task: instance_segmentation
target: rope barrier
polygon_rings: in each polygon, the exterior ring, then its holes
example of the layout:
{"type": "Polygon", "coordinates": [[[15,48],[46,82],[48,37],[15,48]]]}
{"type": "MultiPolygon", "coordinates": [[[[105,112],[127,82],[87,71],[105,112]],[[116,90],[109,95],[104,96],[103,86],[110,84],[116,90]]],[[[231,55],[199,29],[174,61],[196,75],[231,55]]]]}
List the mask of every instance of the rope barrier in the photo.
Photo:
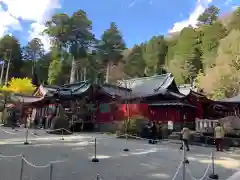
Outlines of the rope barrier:
{"type": "MultiPolygon", "coordinates": [[[[185,180],[185,175],[186,171],[188,175],[192,180],[204,180],[205,177],[206,179],[207,174],[212,166],[213,169],[213,171],[212,175],[216,175],[214,171],[214,156],[213,151],[211,154],[212,162],[208,163],[208,165],[202,177],[198,179],[193,176],[190,170],[186,165],[187,164],[186,159],[187,161],[185,146],[184,141],[183,144],[183,159],[177,168],[176,172],[175,173],[172,178],[172,180],[175,180],[182,166],[183,172],[183,180],[185,180]]],[[[27,160],[23,155],[19,154],[20,155],[9,156],[1,155],[0,153],[0,158],[12,158],[21,157],[22,163],[21,167],[22,171],[21,169],[22,172],[24,168],[24,163],[34,168],[46,168],[50,167],[50,173],[49,178],[52,180],[53,166],[54,163],[65,162],[63,161],[55,161],[45,165],[36,165],[27,160]]],[[[108,136],[98,137],[98,139],[109,139],[115,137],[125,137],[126,141],[126,147],[127,145],[127,141],[129,137],[131,138],[143,140],[147,141],[150,143],[154,144],[158,142],[162,142],[164,140],[160,140],[154,139],[144,138],[128,134],[124,134],[120,135],[108,136]]],[[[96,149],[96,141],[97,143],[96,136],[93,141],[93,139],[89,140],[86,140],[86,142],[94,142],[94,157],[92,161],[93,162],[99,162],[96,155],[97,154],[96,149]]],[[[70,133],[73,133],[67,129],[61,128],[60,129],[50,130],[47,132],[61,131],[62,138],[64,141],[63,136],[63,131],[70,133]]],[[[26,143],[28,139],[28,129],[26,129],[26,143]]],[[[101,179],[99,174],[97,177],[97,179],[101,179]]],[[[21,171],[21,175],[22,177],[22,173],[21,171]]]]}
{"type": "Polygon", "coordinates": [[[27,160],[23,155],[22,158],[26,164],[32,167],[37,168],[45,168],[50,167],[51,164],[44,165],[40,166],[41,165],[35,165],[27,160]]]}
{"type": "Polygon", "coordinates": [[[21,157],[22,155],[22,154],[11,156],[1,155],[0,153],[0,158],[12,158],[21,157]]]}
{"type": "Polygon", "coordinates": [[[11,155],[4,155],[0,154],[0,158],[14,158],[21,157],[24,161],[24,162],[30,166],[37,168],[44,168],[48,167],[52,164],[61,163],[62,162],[66,162],[64,161],[52,161],[48,164],[44,165],[40,166],[42,165],[36,165],[28,161],[22,154],[15,155],[9,156],[11,155]]]}
{"type": "Polygon", "coordinates": [[[176,172],[173,177],[172,180],[175,180],[180,170],[183,163],[181,162],[178,167],[176,172]]]}
{"type": "MultiPolygon", "coordinates": [[[[21,172],[22,170],[23,172],[24,167],[24,163],[25,163],[30,166],[34,168],[50,168],[50,172],[49,176],[50,180],[52,180],[53,172],[53,165],[54,163],[65,162],[63,161],[53,161],[48,164],[44,165],[36,165],[27,160],[24,156],[20,154],[16,155],[11,155],[13,156],[8,155],[4,155],[0,154],[0,158],[12,158],[21,157],[22,162],[21,165],[21,172]]],[[[172,180],[175,180],[182,166],[183,168],[184,175],[186,171],[187,173],[192,180],[204,180],[204,178],[206,178],[208,172],[209,172],[211,165],[211,163],[209,163],[202,177],[198,179],[193,176],[189,168],[187,166],[185,170],[185,161],[186,159],[185,148],[183,148],[183,159],[177,168],[175,173],[172,178],[172,180]]],[[[94,138],[95,146],[95,153],[94,151],[95,156],[94,156],[96,159],[96,138],[94,138]]],[[[102,179],[99,174],[98,176],[97,174],[97,179],[102,179]]],[[[148,140],[150,139],[145,138],[141,138],[141,139],[148,140]]],[[[210,157],[213,158],[213,154],[212,152],[210,157]]],[[[183,178],[185,180],[185,174],[183,178]]],[[[138,137],[136,136],[131,136],[134,137],[138,137]]],[[[22,175],[22,171],[21,173],[21,177],[22,175]]],[[[123,136],[125,136],[124,134],[123,136]]],[[[184,145],[184,143],[182,144],[184,145]]],[[[184,147],[186,146],[182,146],[184,147]]]]}
{"type": "MultiPolygon", "coordinates": [[[[208,172],[211,166],[211,162],[209,163],[208,164],[208,165],[205,171],[203,176],[202,177],[198,179],[194,177],[193,176],[189,168],[187,166],[187,170],[186,168],[188,174],[192,180],[204,180],[207,175],[208,172]]],[[[212,157],[212,152],[209,158],[211,159],[212,157]]]]}
{"type": "Polygon", "coordinates": [[[204,173],[204,175],[200,178],[198,179],[193,177],[193,176],[190,170],[187,168],[187,172],[191,179],[194,180],[204,180],[206,177],[209,170],[211,166],[211,163],[209,163],[207,168],[204,173]]]}

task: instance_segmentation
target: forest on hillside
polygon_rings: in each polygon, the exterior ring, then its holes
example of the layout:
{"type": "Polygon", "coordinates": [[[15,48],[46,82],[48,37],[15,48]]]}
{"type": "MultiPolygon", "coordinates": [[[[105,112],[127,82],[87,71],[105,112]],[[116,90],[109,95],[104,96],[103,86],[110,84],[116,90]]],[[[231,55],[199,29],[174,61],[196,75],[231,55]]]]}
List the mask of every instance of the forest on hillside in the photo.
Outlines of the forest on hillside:
{"type": "Polygon", "coordinates": [[[26,46],[22,46],[17,38],[9,35],[6,35],[0,39],[0,49],[1,69],[0,84],[6,84],[11,77],[34,77],[35,83],[41,83],[58,85],[85,80],[96,83],[113,83],[118,79],[148,76],[170,72],[174,75],[177,84],[196,84],[199,90],[214,99],[221,99],[239,94],[240,87],[240,7],[225,18],[219,17],[220,10],[214,6],[210,6],[198,19],[198,28],[188,27],[184,28],[181,32],[165,36],[154,36],[149,40],[141,44],[137,44],[131,48],[127,48],[124,41],[124,37],[114,22],[110,23],[109,28],[104,31],[100,39],[96,39],[92,31],[92,22],[83,10],[76,11],[71,16],[64,13],[55,14],[46,24],[46,28],[43,33],[49,36],[51,40],[51,48],[50,52],[44,52],[44,48],[40,39],[36,38],[32,39],[26,46]]]}

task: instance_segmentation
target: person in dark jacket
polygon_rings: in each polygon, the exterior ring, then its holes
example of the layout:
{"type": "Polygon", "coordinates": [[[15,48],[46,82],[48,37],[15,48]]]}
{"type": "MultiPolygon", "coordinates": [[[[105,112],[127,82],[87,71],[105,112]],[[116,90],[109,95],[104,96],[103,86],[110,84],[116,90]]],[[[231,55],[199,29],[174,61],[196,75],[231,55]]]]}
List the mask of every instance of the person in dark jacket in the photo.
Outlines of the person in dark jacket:
{"type": "Polygon", "coordinates": [[[155,144],[158,142],[156,141],[157,135],[157,128],[155,122],[153,122],[152,124],[151,122],[150,131],[150,138],[149,143],[151,144],[155,144]]]}

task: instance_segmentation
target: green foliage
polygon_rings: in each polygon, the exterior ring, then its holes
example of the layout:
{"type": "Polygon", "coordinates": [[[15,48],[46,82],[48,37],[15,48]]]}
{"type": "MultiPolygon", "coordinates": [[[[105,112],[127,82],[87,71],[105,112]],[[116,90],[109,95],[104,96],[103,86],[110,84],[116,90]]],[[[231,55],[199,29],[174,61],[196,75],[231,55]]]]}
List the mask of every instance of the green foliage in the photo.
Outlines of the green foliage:
{"type": "Polygon", "coordinates": [[[137,45],[133,47],[130,54],[126,57],[125,68],[124,70],[126,74],[130,76],[131,77],[143,77],[144,75],[145,65],[146,67],[143,57],[142,47],[137,45]]]}
{"type": "Polygon", "coordinates": [[[61,73],[62,67],[62,63],[59,57],[59,53],[57,48],[54,48],[52,51],[52,60],[49,67],[48,74],[48,84],[58,84],[60,79],[62,78],[59,78],[61,73]]]}
{"type": "Polygon", "coordinates": [[[9,78],[13,77],[17,77],[21,76],[21,68],[23,64],[21,50],[20,44],[18,40],[14,37],[9,35],[6,35],[0,39],[0,59],[4,59],[6,61],[11,61],[11,65],[9,71],[9,78]]]}
{"type": "Polygon", "coordinates": [[[210,67],[214,66],[215,62],[216,55],[219,43],[220,40],[226,36],[227,36],[227,31],[225,27],[219,22],[216,22],[211,25],[206,25],[202,27],[202,31],[201,42],[202,51],[204,52],[203,57],[203,63],[205,67],[210,67]]]}
{"type": "Polygon", "coordinates": [[[218,54],[216,60],[216,64],[214,67],[210,68],[206,68],[205,73],[204,75],[200,76],[199,80],[200,84],[200,88],[201,86],[212,98],[219,99],[223,97],[231,97],[237,95],[240,91],[240,72],[239,74],[240,62],[239,57],[240,51],[239,46],[240,48],[240,31],[238,30],[234,30],[229,33],[229,35],[222,39],[219,44],[218,50],[218,54]]]}
{"type": "Polygon", "coordinates": [[[173,60],[170,61],[169,66],[169,71],[174,73],[173,74],[177,77],[176,78],[177,83],[191,83],[193,80],[197,75],[198,71],[202,69],[202,64],[201,57],[202,53],[199,46],[200,44],[201,33],[190,27],[183,29],[174,48],[174,53],[173,60]]]}
{"type": "MultiPolygon", "coordinates": [[[[52,47],[50,52],[44,55],[42,42],[36,38],[32,39],[22,50],[17,38],[7,35],[0,39],[0,59],[7,61],[11,60],[9,72],[9,79],[14,76],[19,77],[32,77],[34,68],[40,82],[47,82],[51,84],[62,84],[86,79],[93,83],[102,83],[108,79],[111,74],[110,70],[114,71],[112,75],[117,74],[115,67],[119,73],[118,79],[129,77],[140,77],[171,72],[175,77],[176,83],[181,84],[196,82],[199,89],[203,89],[206,94],[213,98],[218,99],[225,97],[229,97],[239,92],[240,73],[239,48],[240,8],[237,8],[232,14],[228,24],[219,19],[219,9],[214,6],[210,6],[198,18],[199,23],[197,28],[190,27],[186,27],[179,32],[175,34],[167,36],[154,36],[144,43],[134,45],[131,49],[127,49],[122,35],[116,24],[112,22],[109,28],[104,31],[100,39],[98,41],[92,32],[93,23],[88,17],[85,11],[79,9],[71,15],[60,13],[54,14],[50,20],[46,23],[46,28],[43,32],[50,37],[52,43],[52,47]]],[[[7,74],[6,68],[4,68],[3,77],[7,74]]]]}
{"type": "Polygon", "coordinates": [[[209,7],[198,17],[198,20],[200,24],[200,25],[205,24],[211,25],[217,20],[220,9],[213,5],[209,7]]]}
{"type": "Polygon", "coordinates": [[[144,48],[144,55],[143,55],[145,62],[147,71],[147,75],[153,75],[157,73],[155,72],[158,72],[160,68],[164,67],[165,63],[165,60],[168,48],[167,44],[163,37],[164,36],[155,37],[154,35],[146,45],[144,48]]]}
{"type": "Polygon", "coordinates": [[[240,7],[239,7],[234,11],[229,24],[228,26],[230,30],[240,30],[240,7]]]}
{"type": "Polygon", "coordinates": [[[115,66],[118,62],[123,60],[123,51],[125,48],[125,43],[120,32],[117,27],[117,26],[113,21],[110,25],[109,29],[105,30],[102,36],[98,46],[98,52],[100,59],[101,60],[103,64],[110,64],[108,63],[115,64],[115,66]]]}

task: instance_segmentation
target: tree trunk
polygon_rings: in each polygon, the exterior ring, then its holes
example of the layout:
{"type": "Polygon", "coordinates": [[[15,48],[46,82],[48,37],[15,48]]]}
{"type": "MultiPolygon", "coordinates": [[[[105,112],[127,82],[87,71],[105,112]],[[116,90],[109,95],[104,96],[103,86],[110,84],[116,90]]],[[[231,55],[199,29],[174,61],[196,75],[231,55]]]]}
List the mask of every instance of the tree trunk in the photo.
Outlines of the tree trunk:
{"type": "Polygon", "coordinates": [[[0,85],[2,85],[3,79],[4,69],[5,65],[5,61],[3,61],[1,71],[0,81],[0,85]]]}
{"type": "Polygon", "coordinates": [[[109,83],[109,76],[111,64],[109,63],[107,63],[106,73],[105,82],[105,83],[109,83]]]}
{"type": "Polygon", "coordinates": [[[72,59],[72,63],[70,77],[70,84],[74,83],[76,80],[75,81],[76,69],[76,62],[74,56],[72,59]]]}
{"type": "Polygon", "coordinates": [[[9,72],[10,64],[10,60],[8,60],[7,67],[7,71],[5,77],[5,87],[7,85],[8,81],[9,72]]]}
{"type": "Polygon", "coordinates": [[[84,67],[83,72],[84,76],[83,74],[84,80],[85,82],[87,79],[86,74],[87,76],[87,71],[86,67],[84,67]]]}
{"type": "Polygon", "coordinates": [[[35,67],[35,60],[32,60],[32,77],[34,75],[35,67]]]}
{"type": "Polygon", "coordinates": [[[79,73],[79,69],[77,69],[76,72],[76,78],[77,82],[79,82],[79,78],[80,80],[79,75],[80,77],[79,73]]]}

